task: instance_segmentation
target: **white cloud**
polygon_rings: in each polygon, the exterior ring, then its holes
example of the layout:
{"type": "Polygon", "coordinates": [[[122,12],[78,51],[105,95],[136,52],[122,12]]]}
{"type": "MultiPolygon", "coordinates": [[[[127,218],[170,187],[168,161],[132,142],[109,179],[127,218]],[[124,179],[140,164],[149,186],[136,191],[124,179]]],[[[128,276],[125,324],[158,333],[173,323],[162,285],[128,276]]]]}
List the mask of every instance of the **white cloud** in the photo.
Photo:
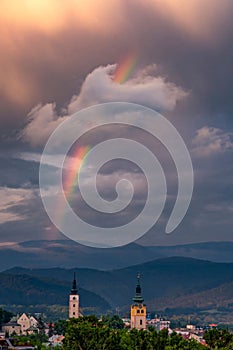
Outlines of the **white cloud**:
{"type": "Polygon", "coordinates": [[[31,199],[33,194],[33,191],[28,189],[14,189],[5,187],[1,187],[0,190],[0,224],[7,222],[14,221],[22,220],[26,218],[25,217],[22,213],[17,213],[12,210],[14,206],[21,204],[23,201],[31,199]]]}
{"type": "Polygon", "coordinates": [[[11,250],[19,252],[26,252],[30,251],[30,253],[41,253],[45,251],[41,248],[31,247],[25,247],[21,245],[17,242],[1,242],[0,245],[0,250],[6,250],[4,249],[11,250]]]}
{"type": "Polygon", "coordinates": [[[28,142],[34,147],[44,145],[48,139],[51,134],[56,128],[65,119],[61,116],[58,116],[55,109],[57,105],[54,103],[50,103],[43,105],[39,105],[32,109],[28,116],[29,117],[29,121],[27,125],[22,132],[21,136],[24,141],[28,142]]]}
{"type": "Polygon", "coordinates": [[[193,144],[194,146],[193,151],[194,155],[195,155],[203,157],[208,156],[214,154],[218,154],[229,150],[233,150],[233,134],[231,133],[227,133],[222,130],[218,128],[205,126],[200,129],[197,130],[195,138],[193,140],[193,144]]]}
{"type": "Polygon", "coordinates": [[[151,71],[147,67],[143,70],[139,71],[133,79],[129,80],[123,84],[113,81],[112,77],[118,65],[114,64],[115,65],[102,66],[97,68],[87,76],[82,86],[80,94],[74,97],[73,98],[69,106],[69,112],[72,113],[82,108],[99,103],[108,102],[116,102],[121,101],[142,104],[157,110],[172,110],[175,106],[177,101],[185,97],[187,93],[185,93],[182,89],[171,83],[165,82],[164,78],[150,75],[151,71]]]}
{"type": "Polygon", "coordinates": [[[56,103],[50,103],[36,106],[29,114],[29,122],[22,132],[21,136],[23,140],[29,143],[34,147],[43,146],[51,134],[59,124],[75,112],[81,109],[95,104],[107,102],[130,102],[144,105],[160,111],[165,110],[172,110],[178,101],[184,98],[187,94],[182,88],[178,87],[174,84],[166,81],[164,78],[156,76],[154,71],[155,65],[147,67],[143,70],[138,71],[134,77],[123,84],[114,81],[113,77],[117,64],[98,67],[87,76],[81,88],[80,94],[73,96],[63,116],[59,116],[56,111],[56,103]]]}

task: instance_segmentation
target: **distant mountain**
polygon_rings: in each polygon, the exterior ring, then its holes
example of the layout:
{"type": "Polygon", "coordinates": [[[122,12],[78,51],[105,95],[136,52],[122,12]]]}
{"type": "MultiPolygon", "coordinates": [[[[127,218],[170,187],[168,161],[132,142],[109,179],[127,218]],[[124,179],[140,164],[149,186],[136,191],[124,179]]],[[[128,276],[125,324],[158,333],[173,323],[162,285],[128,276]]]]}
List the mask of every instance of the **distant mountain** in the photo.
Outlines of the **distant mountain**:
{"type": "Polygon", "coordinates": [[[124,267],[131,265],[132,261],[136,263],[140,263],[154,259],[155,255],[153,251],[149,251],[144,247],[133,243],[119,248],[104,249],[87,247],[67,239],[68,240],[52,240],[30,241],[14,244],[10,244],[6,246],[0,246],[0,267],[1,271],[15,266],[34,267],[44,268],[49,267],[60,267],[69,268],[76,266],[89,268],[108,269],[124,267]]]}
{"type": "Polygon", "coordinates": [[[69,268],[76,266],[83,268],[92,268],[106,270],[123,268],[135,264],[141,264],[156,259],[177,256],[186,257],[209,260],[215,262],[233,262],[233,242],[214,242],[200,243],[172,246],[159,246],[147,247],[134,243],[121,247],[105,249],[87,247],[67,239],[68,240],[52,240],[30,241],[0,246],[0,267],[1,271],[17,266],[40,268],[56,267],[69,268]]]}
{"type": "Polygon", "coordinates": [[[52,276],[54,280],[68,283],[72,279],[73,271],[77,274],[79,287],[95,293],[100,296],[110,304],[113,309],[118,306],[122,307],[130,304],[135,290],[135,284],[136,276],[139,271],[142,275],[142,285],[144,298],[148,303],[153,302],[156,307],[154,300],[164,298],[173,299],[213,289],[219,287],[224,284],[233,282],[233,263],[218,263],[188,258],[174,257],[172,258],[159,259],[150,262],[117,270],[107,271],[103,271],[91,269],[64,269],[60,268],[48,269],[31,269],[15,268],[7,271],[6,273],[20,276],[24,275],[31,276],[35,278],[48,279],[52,276]]]}

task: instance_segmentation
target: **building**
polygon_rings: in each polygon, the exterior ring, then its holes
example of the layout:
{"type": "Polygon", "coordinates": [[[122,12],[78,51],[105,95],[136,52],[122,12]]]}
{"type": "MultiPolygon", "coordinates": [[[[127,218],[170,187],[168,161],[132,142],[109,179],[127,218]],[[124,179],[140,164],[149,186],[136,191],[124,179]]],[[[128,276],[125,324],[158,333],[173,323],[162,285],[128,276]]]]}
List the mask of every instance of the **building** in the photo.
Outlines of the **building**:
{"type": "Polygon", "coordinates": [[[25,313],[24,313],[17,319],[17,323],[21,326],[21,330],[22,334],[26,334],[28,329],[31,327],[30,317],[25,313]]]}
{"type": "Polygon", "coordinates": [[[61,347],[63,343],[62,343],[65,337],[62,335],[56,335],[58,334],[51,336],[48,340],[48,346],[53,347],[61,346],[59,347],[61,347]]]}
{"type": "MultiPolygon", "coordinates": [[[[10,321],[2,326],[2,331],[8,334],[9,335],[15,334],[19,335],[23,335],[36,333],[40,333],[41,329],[40,328],[39,322],[34,316],[24,313],[20,316],[17,316],[13,317],[10,321]]],[[[49,327],[42,321],[41,320],[42,324],[44,333],[47,334],[49,330],[49,327]]]]}
{"type": "Polygon", "coordinates": [[[157,331],[162,331],[160,330],[166,329],[170,330],[170,322],[169,320],[165,320],[161,318],[156,318],[148,320],[147,321],[147,327],[151,326],[156,328],[157,331]]]}
{"type": "Polygon", "coordinates": [[[28,314],[24,313],[17,319],[17,323],[21,326],[21,334],[26,334],[39,333],[38,322],[38,321],[35,317],[31,315],[26,315],[28,314]]]}
{"type": "Polygon", "coordinates": [[[16,322],[18,321],[11,320],[11,321],[7,323],[2,325],[2,332],[3,330],[4,334],[8,334],[10,337],[13,333],[14,334],[20,335],[21,333],[21,325],[16,322]]]}
{"type": "Polygon", "coordinates": [[[133,301],[134,302],[131,306],[131,329],[135,328],[136,329],[140,330],[141,329],[146,329],[146,306],[147,305],[143,304],[144,300],[141,293],[140,276],[139,274],[137,277],[138,278],[137,282],[135,298],[134,296],[133,301]]]}
{"type": "Polygon", "coordinates": [[[77,318],[80,316],[79,307],[79,297],[77,288],[76,277],[74,272],[74,277],[71,291],[69,297],[69,318],[77,318]]]}

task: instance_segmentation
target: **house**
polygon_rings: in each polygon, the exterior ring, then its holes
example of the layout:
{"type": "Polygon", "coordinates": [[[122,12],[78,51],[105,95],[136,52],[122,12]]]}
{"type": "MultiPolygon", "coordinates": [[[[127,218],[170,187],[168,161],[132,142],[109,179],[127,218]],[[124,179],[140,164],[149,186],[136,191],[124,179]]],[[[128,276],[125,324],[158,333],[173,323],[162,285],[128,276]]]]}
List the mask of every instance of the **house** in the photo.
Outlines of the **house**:
{"type": "Polygon", "coordinates": [[[2,325],[2,332],[3,330],[4,334],[8,334],[10,337],[13,333],[14,334],[20,335],[21,333],[21,325],[18,324],[17,321],[11,320],[11,321],[7,323],[2,325]]]}
{"type": "Polygon", "coordinates": [[[27,330],[31,327],[31,323],[30,318],[26,313],[24,313],[17,319],[17,323],[21,326],[21,333],[23,334],[27,334],[27,330]]]}
{"type": "Polygon", "coordinates": [[[62,335],[54,335],[52,336],[48,339],[49,343],[49,345],[53,347],[58,346],[62,346],[62,342],[65,337],[62,335]]]}
{"type": "MultiPolygon", "coordinates": [[[[10,321],[9,323],[3,325],[2,327],[2,331],[7,334],[12,335],[14,332],[18,335],[22,334],[23,335],[29,334],[38,333],[40,332],[39,321],[34,316],[23,313],[21,316],[13,317],[10,321]]],[[[44,330],[45,334],[48,334],[49,330],[49,328],[45,323],[44,326],[44,330]]]]}

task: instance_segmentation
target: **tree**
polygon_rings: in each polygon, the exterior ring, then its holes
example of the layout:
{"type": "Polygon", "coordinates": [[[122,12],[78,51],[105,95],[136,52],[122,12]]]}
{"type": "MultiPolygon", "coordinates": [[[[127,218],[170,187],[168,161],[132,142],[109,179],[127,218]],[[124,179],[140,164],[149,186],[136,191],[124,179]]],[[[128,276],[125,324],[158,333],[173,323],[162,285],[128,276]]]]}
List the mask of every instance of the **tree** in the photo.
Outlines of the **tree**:
{"type": "Polygon", "coordinates": [[[40,334],[45,334],[45,327],[44,320],[43,322],[41,315],[38,319],[37,325],[39,333],[40,334]]]}
{"type": "Polygon", "coordinates": [[[109,326],[111,318],[106,318],[100,322],[95,316],[87,316],[77,319],[72,319],[68,321],[65,336],[63,343],[63,350],[176,350],[200,350],[207,349],[193,340],[189,341],[184,339],[179,335],[173,333],[171,339],[169,336],[167,330],[163,330],[158,333],[154,327],[151,327],[147,330],[138,330],[134,329],[130,330],[126,329],[118,329],[110,328],[109,326]]]}
{"type": "Polygon", "coordinates": [[[52,337],[53,333],[53,326],[51,322],[49,323],[49,327],[48,336],[49,338],[52,337]]]}
{"type": "Polygon", "coordinates": [[[0,309],[0,328],[1,328],[3,323],[6,323],[10,321],[10,320],[13,316],[14,315],[10,312],[6,311],[1,308],[0,309]]]}
{"type": "Polygon", "coordinates": [[[108,326],[109,328],[114,329],[123,329],[124,327],[124,323],[121,318],[117,315],[110,316],[108,315],[102,317],[102,323],[108,326]]]}
{"type": "Polygon", "coordinates": [[[61,335],[65,335],[66,330],[68,323],[68,321],[64,320],[57,320],[59,321],[55,322],[54,327],[54,333],[57,334],[61,335]]]}

